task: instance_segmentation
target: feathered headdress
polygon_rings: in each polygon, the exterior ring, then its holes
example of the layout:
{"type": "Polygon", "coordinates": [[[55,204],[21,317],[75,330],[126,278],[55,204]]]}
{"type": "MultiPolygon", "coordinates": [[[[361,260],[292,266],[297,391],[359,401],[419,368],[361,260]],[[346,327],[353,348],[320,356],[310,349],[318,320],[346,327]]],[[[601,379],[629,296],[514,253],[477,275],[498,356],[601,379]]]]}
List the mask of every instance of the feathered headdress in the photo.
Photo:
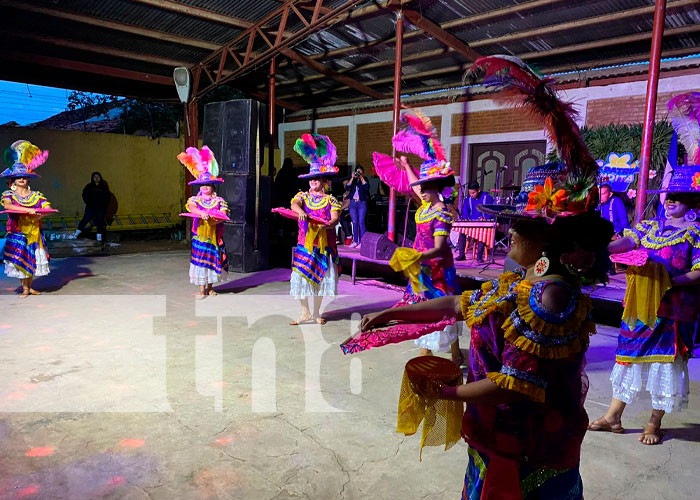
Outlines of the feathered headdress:
{"type": "Polygon", "coordinates": [[[16,141],[4,151],[4,160],[8,168],[0,174],[1,177],[8,178],[16,178],[20,177],[35,178],[41,177],[33,171],[47,161],[49,153],[48,149],[43,151],[28,141],[24,140],[16,141]]]}
{"type": "Polygon", "coordinates": [[[424,116],[420,111],[411,109],[401,115],[401,122],[407,125],[394,136],[392,140],[395,149],[401,152],[414,154],[427,161],[446,162],[444,149],[441,144],[436,130],[429,117],[424,116]]]}
{"type": "Polygon", "coordinates": [[[688,154],[688,164],[693,165],[700,165],[700,92],[692,92],[679,95],[672,98],[668,103],[669,116],[673,127],[677,134],[678,140],[682,143],[688,154]]]}
{"type": "Polygon", "coordinates": [[[594,210],[598,203],[597,174],[599,166],[588,150],[581,136],[579,128],[575,121],[577,113],[571,102],[565,102],[560,99],[553,87],[554,80],[550,78],[542,78],[518,58],[510,56],[499,55],[479,58],[468,72],[465,79],[473,83],[482,77],[484,86],[503,92],[495,99],[518,106],[543,125],[548,139],[556,148],[560,158],[566,169],[566,182],[560,186],[548,185],[547,193],[553,190],[560,196],[550,199],[548,203],[555,201],[559,204],[554,211],[577,213],[594,210]]]}
{"type": "Polygon", "coordinates": [[[224,182],[223,179],[218,178],[219,170],[218,164],[211,150],[205,145],[199,150],[193,147],[187,148],[185,152],[180,153],[177,158],[191,173],[195,180],[188,183],[190,185],[197,185],[220,184],[224,182]]]}
{"type": "Polygon", "coordinates": [[[317,134],[303,134],[301,138],[297,139],[293,149],[310,165],[310,172],[307,174],[299,175],[298,178],[308,178],[334,175],[340,170],[335,165],[337,158],[336,148],[328,136],[317,134]]]}

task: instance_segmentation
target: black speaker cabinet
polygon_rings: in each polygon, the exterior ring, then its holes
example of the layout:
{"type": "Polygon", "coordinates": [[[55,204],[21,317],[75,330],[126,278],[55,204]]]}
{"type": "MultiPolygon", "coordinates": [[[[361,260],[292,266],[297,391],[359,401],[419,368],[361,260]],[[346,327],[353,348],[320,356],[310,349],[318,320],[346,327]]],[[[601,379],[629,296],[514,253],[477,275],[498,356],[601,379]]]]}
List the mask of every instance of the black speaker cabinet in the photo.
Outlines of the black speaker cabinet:
{"type": "Polygon", "coordinates": [[[268,136],[266,124],[266,106],[254,100],[234,100],[221,102],[209,103],[204,106],[204,122],[202,134],[203,144],[207,145],[213,152],[223,173],[251,174],[256,172],[256,158],[261,166],[263,161],[265,148],[268,142],[268,136]]]}
{"type": "Polygon", "coordinates": [[[258,204],[258,224],[267,224],[270,218],[272,178],[268,176],[260,176],[259,189],[256,189],[256,175],[222,174],[225,183],[217,187],[218,194],[226,200],[229,207],[231,222],[244,222],[255,225],[256,199],[258,204]]]}
{"type": "Polygon", "coordinates": [[[389,260],[398,246],[395,242],[390,241],[386,234],[382,234],[367,232],[362,236],[360,251],[362,256],[378,260],[389,260]]]}
{"type": "Polygon", "coordinates": [[[255,234],[254,225],[243,223],[224,222],[224,234],[223,238],[226,249],[226,253],[229,260],[229,271],[234,272],[252,272],[267,269],[269,262],[269,225],[261,225],[257,235],[257,243],[255,240],[255,234]]]}

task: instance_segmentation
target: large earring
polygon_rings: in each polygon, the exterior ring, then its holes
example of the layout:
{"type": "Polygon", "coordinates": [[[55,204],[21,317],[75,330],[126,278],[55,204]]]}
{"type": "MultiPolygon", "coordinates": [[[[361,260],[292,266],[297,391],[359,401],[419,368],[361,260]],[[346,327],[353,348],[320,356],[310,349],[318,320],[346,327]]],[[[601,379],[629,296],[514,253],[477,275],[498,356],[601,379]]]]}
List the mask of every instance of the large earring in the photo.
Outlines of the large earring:
{"type": "Polygon", "coordinates": [[[550,265],[550,261],[547,256],[546,252],[543,252],[541,257],[536,261],[534,268],[534,273],[536,277],[541,277],[545,275],[549,269],[550,265]]]}
{"type": "Polygon", "coordinates": [[[672,217],[664,207],[665,212],[664,213],[664,217],[668,220],[670,220],[672,217]]]}
{"type": "Polygon", "coordinates": [[[10,188],[12,191],[16,191],[17,188],[15,184],[13,182],[10,187],[10,188]]]}
{"type": "Polygon", "coordinates": [[[697,211],[690,209],[684,216],[685,221],[690,222],[695,222],[697,218],[697,211]]]}

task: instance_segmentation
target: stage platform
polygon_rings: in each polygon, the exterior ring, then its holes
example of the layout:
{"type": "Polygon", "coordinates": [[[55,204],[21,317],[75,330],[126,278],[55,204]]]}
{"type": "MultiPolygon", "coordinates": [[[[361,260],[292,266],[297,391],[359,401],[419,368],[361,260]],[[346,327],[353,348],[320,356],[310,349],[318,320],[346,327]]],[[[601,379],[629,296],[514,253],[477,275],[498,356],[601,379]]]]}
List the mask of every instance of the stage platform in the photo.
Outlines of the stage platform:
{"type": "MultiPolygon", "coordinates": [[[[358,249],[339,245],[338,250],[344,274],[349,272],[353,285],[357,282],[359,277],[379,278],[397,286],[405,286],[405,278],[399,273],[394,272],[389,266],[389,261],[375,259],[361,255],[358,249]]],[[[594,302],[596,321],[606,324],[617,325],[622,314],[622,303],[626,288],[626,280],[624,272],[610,276],[610,281],[606,285],[586,289],[594,302]]],[[[463,261],[454,261],[460,286],[463,291],[480,287],[483,282],[496,279],[504,270],[505,253],[497,252],[493,263],[477,264],[468,257],[463,261]]]]}

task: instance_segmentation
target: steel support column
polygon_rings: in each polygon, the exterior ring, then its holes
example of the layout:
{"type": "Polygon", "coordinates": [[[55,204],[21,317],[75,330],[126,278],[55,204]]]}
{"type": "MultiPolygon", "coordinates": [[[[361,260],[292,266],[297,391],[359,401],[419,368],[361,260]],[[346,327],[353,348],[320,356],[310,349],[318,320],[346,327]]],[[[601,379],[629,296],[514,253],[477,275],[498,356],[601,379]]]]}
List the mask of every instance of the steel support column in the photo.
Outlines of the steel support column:
{"type": "Polygon", "coordinates": [[[640,170],[638,178],[637,194],[635,208],[635,224],[643,219],[646,206],[647,191],[654,127],[660,64],[662,43],[665,21],[666,0],[657,0],[655,6],[650,59],[646,98],[645,115],[640,156],[640,170]]]}
{"type": "MultiPolygon", "coordinates": [[[[396,15],[396,46],[395,57],[394,80],[393,117],[393,135],[396,135],[398,131],[401,108],[401,84],[402,62],[403,38],[403,13],[399,10],[396,15]]],[[[388,236],[391,241],[395,241],[396,196],[396,191],[392,188],[390,188],[388,215],[388,236]]],[[[396,152],[394,149],[393,153],[395,157],[396,152]]]]}
{"type": "Polygon", "coordinates": [[[276,114],[275,101],[276,97],[275,93],[276,89],[276,60],[273,56],[270,63],[269,88],[268,92],[269,96],[268,108],[269,114],[268,118],[269,126],[269,149],[268,174],[271,175],[274,167],[274,155],[276,131],[276,114]]]}

